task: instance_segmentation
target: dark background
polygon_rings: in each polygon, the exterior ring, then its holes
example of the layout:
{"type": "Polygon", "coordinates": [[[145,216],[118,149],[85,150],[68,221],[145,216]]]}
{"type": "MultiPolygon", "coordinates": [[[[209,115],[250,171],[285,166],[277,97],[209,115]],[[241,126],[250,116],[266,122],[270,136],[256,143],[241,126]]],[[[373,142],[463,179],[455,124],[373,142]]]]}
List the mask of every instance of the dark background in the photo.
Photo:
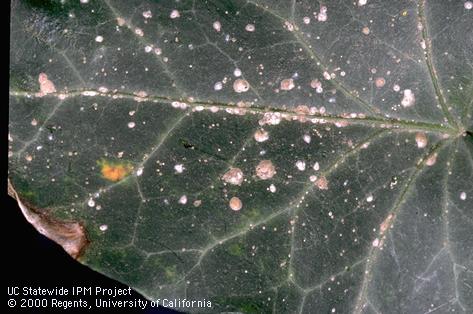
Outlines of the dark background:
{"type": "MultiPolygon", "coordinates": [[[[9,313],[50,313],[54,311],[50,308],[44,310],[36,309],[29,310],[16,308],[10,309],[6,303],[10,297],[7,293],[7,287],[18,286],[25,286],[49,288],[64,287],[71,290],[73,286],[100,286],[106,288],[111,288],[115,287],[124,288],[128,287],[104,276],[79,263],[70,257],[60,246],[38,233],[24,218],[15,200],[6,194],[6,184],[3,184],[3,192],[2,209],[4,213],[3,218],[3,227],[5,234],[2,241],[4,246],[2,254],[3,268],[6,273],[4,279],[7,286],[4,291],[5,295],[3,308],[9,313]]],[[[140,310],[135,310],[128,308],[123,310],[112,308],[113,309],[77,310],[56,310],[65,313],[103,313],[107,312],[122,313],[179,313],[165,308],[140,310]]],[[[117,298],[119,300],[142,298],[138,293],[133,292],[133,296],[117,298]]],[[[93,297],[83,298],[92,304],[93,297]]],[[[6,176],[3,176],[5,182],[6,176]]]]}

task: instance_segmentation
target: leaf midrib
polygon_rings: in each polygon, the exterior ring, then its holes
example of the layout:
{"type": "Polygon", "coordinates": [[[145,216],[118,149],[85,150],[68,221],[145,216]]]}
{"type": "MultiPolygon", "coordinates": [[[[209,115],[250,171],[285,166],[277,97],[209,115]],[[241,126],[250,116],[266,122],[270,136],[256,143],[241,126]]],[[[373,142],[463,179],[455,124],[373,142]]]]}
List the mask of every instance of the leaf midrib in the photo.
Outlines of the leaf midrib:
{"type": "Polygon", "coordinates": [[[254,106],[250,105],[243,107],[237,104],[213,101],[194,100],[190,101],[180,98],[176,98],[159,95],[148,95],[145,97],[140,97],[131,92],[121,91],[101,92],[95,89],[84,89],[52,93],[44,96],[38,96],[36,91],[10,91],[10,96],[14,97],[37,98],[56,97],[54,98],[65,99],[73,97],[106,97],[114,99],[123,99],[144,102],[163,103],[169,105],[175,102],[184,103],[189,107],[197,111],[200,109],[205,110],[216,108],[220,110],[245,110],[245,114],[255,114],[276,113],[280,114],[284,117],[296,119],[303,118],[310,120],[316,119],[315,123],[321,124],[326,123],[347,123],[350,125],[362,125],[374,128],[385,128],[404,131],[421,131],[446,135],[460,136],[464,132],[453,126],[428,122],[370,116],[363,116],[350,117],[348,112],[346,116],[332,114],[308,113],[298,112],[297,109],[290,110],[285,108],[279,108],[271,105],[261,106],[254,106]]]}
{"type": "MultiPolygon", "coordinates": [[[[442,90],[433,58],[431,40],[428,29],[429,25],[425,13],[425,0],[416,0],[418,21],[421,23],[422,27],[421,36],[426,45],[425,58],[425,64],[428,70],[429,76],[436,98],[438,104],[442,110],[444,117],[448,122],[449,126],[457,131],[456,134],[461,134],[461,127],[458,122],[451,113],[448,107],[447,101],[442,90]]],[[[317,62],[318,67],[323,70],[327,67],[323,65],[323,61],[317,54],[310,44],[302,37],[304,33],[299,31],[299,27],[293,18],[285,17],[276,12],[264,5],[259,3],[254,0],[247,0],[247,2],[260,9],[268,13],[274,17],[282,21],[289,21],[294,27],[293,35],[309,56],[309,57],[317,62]]],[[[336,79],[330,81],[336,88],[371,114],[378,116],[380,116],[379,112],[364,100],[363,99],[352,94],[348,88],[341,82],[336,79]]]]}

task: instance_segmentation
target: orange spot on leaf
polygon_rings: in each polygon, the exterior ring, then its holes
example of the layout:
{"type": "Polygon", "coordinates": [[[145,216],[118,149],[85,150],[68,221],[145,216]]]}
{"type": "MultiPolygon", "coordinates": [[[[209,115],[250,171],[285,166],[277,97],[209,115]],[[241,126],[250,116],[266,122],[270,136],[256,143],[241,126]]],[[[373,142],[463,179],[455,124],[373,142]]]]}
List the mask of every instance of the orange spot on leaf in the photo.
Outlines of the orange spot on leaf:
{"type": "Polygon", "coordinates": [[[128,176],[132,170],[132,166],[126,163],[114,163],[106,161],[102,161],[98,163],[101,167],[101,173],[104,178],[111,181],[116,182],[121,180],[128,176]]]}

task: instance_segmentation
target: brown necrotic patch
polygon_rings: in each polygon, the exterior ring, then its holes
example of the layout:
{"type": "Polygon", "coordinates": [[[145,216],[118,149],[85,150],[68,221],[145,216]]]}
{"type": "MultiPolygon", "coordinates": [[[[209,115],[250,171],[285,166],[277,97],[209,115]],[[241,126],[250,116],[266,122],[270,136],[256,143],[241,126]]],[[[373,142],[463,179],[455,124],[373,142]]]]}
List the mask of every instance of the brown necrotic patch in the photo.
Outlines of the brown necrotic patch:
{"type": "Polygon", "coordinates": [[[41,209],[34,206],[19,196],[10,180],[8,180],[8,194],[15,199],[16,199],[21,210],[27,221],[33,225],[37,231],[54,241],[63,247],[65,251],[75,259],[80,259],[83,255],[89,243],[85,228],[82,223],[78,221],[64,220],[56,217],[47,209],[41,209]]]}

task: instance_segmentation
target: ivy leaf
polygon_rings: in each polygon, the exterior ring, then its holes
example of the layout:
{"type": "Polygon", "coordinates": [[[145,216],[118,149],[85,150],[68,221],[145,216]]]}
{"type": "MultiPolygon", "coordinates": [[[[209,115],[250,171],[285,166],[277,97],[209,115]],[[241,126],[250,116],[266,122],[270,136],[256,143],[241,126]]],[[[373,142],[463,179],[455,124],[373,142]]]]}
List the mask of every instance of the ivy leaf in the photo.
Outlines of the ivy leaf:
{"type": "Polygon", "coordinates": [[[448,312],[467,313],[473,311],[473,133],[473,14],[471,1],[423,0],[412,1],[336,0],[323,3],[303,0],[155,1],[17,1],[12,2],[9,143],[9,193],[17,199],[27,219],[40,231],[56,241],[81,262],[136,289],[150,299],[209,300],[213,307],[169,305],[190,312],[237,311],[247,313],[401,313],[448,312]]]}

